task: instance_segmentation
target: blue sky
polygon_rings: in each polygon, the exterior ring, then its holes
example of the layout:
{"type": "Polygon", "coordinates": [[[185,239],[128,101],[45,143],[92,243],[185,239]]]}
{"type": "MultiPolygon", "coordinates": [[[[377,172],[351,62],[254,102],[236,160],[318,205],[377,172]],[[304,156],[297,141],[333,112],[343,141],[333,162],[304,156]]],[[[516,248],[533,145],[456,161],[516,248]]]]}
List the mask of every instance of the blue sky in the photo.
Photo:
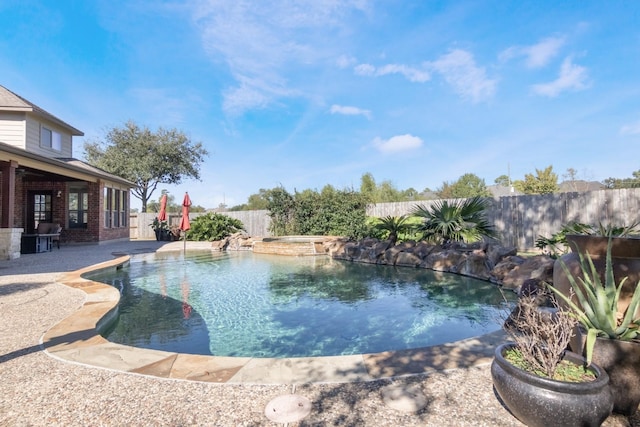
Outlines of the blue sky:
{"type": "Polygon", "coordinates": [[[497,1],[242,0],[76,0],[1,0],[0,5],[0,83],[83,131],[86,137],[74,139],[74,157],[82,158],[83,140],[101,138],[109,128],[131,120],[151,128],[179,128],[211,152],[202,168],[202,182],[188,181],[179,186],[165,186],[178,201],[187,189],[194,204],[209,208],[244,203],[250,194],[281,185],[289,190],[320,189],[328,183],[338,188],[359,188],[361,176],[369,171],[378,183],[390,180],[397,188],[434,189],[471,172],[493,185],[495,178],[509,172],[513,180],[551,165],[562,180],[567,168],[574,168],[581,179],[627,178],[640,166],[640,1],[497,1]]]}

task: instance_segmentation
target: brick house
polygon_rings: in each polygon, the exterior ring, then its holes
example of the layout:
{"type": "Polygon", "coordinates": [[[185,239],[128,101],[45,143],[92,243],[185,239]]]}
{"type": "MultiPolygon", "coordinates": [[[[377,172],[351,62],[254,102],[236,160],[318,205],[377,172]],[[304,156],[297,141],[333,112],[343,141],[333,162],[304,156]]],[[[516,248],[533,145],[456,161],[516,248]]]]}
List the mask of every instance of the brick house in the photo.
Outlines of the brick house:
{"type": "Polygon", "coordinates": [[[82,132],[4,87],[0,87],[0,259],[13,259],[20,256],[21,236],[34,233],[39,223],[55,223],[63,227],[60,236],[61,243],[100,243],[108,241],[129,240],[129,207],[130,189],[135,185],[124,179],[94,167],[72,157],[72,136],[84,136],[82,132]]]}

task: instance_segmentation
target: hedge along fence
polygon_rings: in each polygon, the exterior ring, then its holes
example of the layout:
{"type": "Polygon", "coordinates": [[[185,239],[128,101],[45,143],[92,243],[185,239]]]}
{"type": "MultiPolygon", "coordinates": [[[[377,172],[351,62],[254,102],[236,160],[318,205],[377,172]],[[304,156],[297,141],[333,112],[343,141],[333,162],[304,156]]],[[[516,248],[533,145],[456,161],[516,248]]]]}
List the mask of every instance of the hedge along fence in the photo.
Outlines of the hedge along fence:
{"type": "MultiPolygon", "coordinates": [[[[615,189],[576,193],[576,192],[545,195],[530,195],[508,196],[497,198],[489,198],[488,220],[494,227],[501,242],[506,245],[515,246],[521,251],[535,249],[535,240],[541,235],[548,237],[559,230],[565,224],[573,221],[596,225],[600,222],[604,224],[629,225],[640,220],[640,189],[615,189]]],[[[220,213],[241,220],[250,236],[270,236],[269,230],[270,218],[266,210],[257,211],[233,211],[220,213]]],[[[431,206],[436,200],[389,203],[381,203],[367,207],[367,215],[375,217],[396,216],[410,214],[416,205],[431,206]]],[[[132,213],[131,218],[131,239],[155,239],[153,231],[149,225],[157,215],[156,213],[132,213]]],[[[169,214],[169,224],[180,224],[180,214],[169,214]]],[[[202,213],[190,213],[191,220],[202,213]]]]}

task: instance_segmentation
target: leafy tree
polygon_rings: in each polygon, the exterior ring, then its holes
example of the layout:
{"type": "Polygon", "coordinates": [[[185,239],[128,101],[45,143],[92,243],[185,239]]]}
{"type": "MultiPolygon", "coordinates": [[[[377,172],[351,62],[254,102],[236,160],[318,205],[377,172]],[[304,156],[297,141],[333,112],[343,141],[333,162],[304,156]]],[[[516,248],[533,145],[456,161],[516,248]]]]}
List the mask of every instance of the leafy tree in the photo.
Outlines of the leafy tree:
{"type": "Polygon", "coordinates": [[[270,231],[276,236],[280,236],[289,234],[293,234],[293,226],[292,222],[294,213],[295,203],[294,197],[281,186],[271,190],[268,195],[268,204],[267,208],[271,219],[270,231]]]}
{"type": "Polygon", "coordinates": [[[481,197],[488,197],[492,194],[487,190],[484,180],[480,178],[476,175],[471,173],[463,174],[457,181],[450,183],[444,182],[441,188],[436,192],[439,198],[444,199],[462,198],[481,197]]]}
{"type": "Polygon", "coordinates": [[[565,181],[565,182],[569,184],[571,190],[574,191],[578,191],[577,178],[578,173],[576,169],[569,167],[571,168],[567,168],[566,173],[562,175],[565,181]]]}
{"type": "Polygon", "coordinates": [[[494,181],[495,184],[498,185],[506,187],[510,187],[511,183],[511,182],[510,178],[506,175],[503,174],[496,178],[494,181]]]}
{"type": "Polygon", "coordinates": [[[377,195],[376,202],[398,202],[405,201],[404,193],[396,189],[392,182],[388,180],[385,180],[378,186],[377,191],[377,195]]]}
{"type": "Polygon", "coordinates": [[[398,202],[416,200],[420,198],[418,192],[412,188],[402,191],[397,189],[389,179],[377,184],[371,173],[365,173],[361,178],[360,193],[371,203],[398,202]]]}
{"type": "Polygon", "coordinates": [[[436,201],[430,208],[419,204],[413,210],[412,215],[422,219],[422,223],[417,227],[417,231],[422,233],[424,239],[441,244],[446,244],[452,241],[461,241],[467,243],[479,241],[486,237],[495,237],[495,232],[486,219],[485,213],[488,206],[487,200],[480,197],[474,197],[450,203],[446,201],[436,201]]]}
{"type": "Polygon", "coordinates": [[[208,152],[203,148],[201,143],[195,143],[180,130],[159,128],[155,133],[146,127],[139,127],[134,121],[128,121],[121,127],[114,127],[108,131],[103,141],[88,142],[84,144],[84,155],[88,163],[135,183],[136,187],[132,190],[132,194],[142,202],[142,212],[147,212],[147,204],[159,184],[179,184],[186,178],[200,179],[200,173],[199,168],[208,152]]]}
{"type": "Polygon", "coordinates": [[[215,241],[223,239],[241,230],[244,230],[244,226],[240,220],[224,215],[216,213],[209,213],[196,217],[190,224],[191,228],[187,232],[187,236],[190,240],[201,241],[215,241]]]}
{"type": "Polygon", "coordinates": [[[231,211],[254,210],[265,210],[268,208],[270,190],[260,188],[258,193],[250,195],[246,204],[238,205],[230,208],[231,211]]]}
{"type": "Polygon", "coordinates": [[[640,188],[640,170],[632,172],[632,178],[626,178],[622,179],[614,178],[608,178],[604,180],[605,186],[610,189],[631,188],[640,188]]]}
{"type": "Polygon", "coordinates": [[[360,191],[362,195],[372,202],[376,202],[377,185],[374,178],[372,174],[367,172],[368,173],[363,174],[361,178],[360,191]]]}
{"type": "Polygon", "coordinates": [[[558,180],[557,174],[553,173],[553,168],[551,165],[543,170],[536,169],[536,175],[526,173],[524,181],[518,180],[514,182],[514,187],[519,191],[525,194],[550,194],[559,191],[558,180]]]}
{"type": "Polygon", "coordinates": [[[420,193],[416,190],[414,188],[410,187],[402,192],[403,198],[405,200],[411,201],[420,199],[420,193]]]}

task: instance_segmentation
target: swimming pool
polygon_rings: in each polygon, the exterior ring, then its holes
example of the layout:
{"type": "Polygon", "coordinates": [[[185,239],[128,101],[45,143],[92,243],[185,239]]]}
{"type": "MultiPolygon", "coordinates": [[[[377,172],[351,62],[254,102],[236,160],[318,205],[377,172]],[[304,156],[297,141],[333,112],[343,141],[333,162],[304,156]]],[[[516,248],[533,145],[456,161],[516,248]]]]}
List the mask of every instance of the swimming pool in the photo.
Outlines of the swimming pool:
{"type": "Polygon", "coordinates": [[[457,275],[438,273],[428,270],[359,264],[333,260],[327,257],[288,257],[254,254],[250,252],[215,253],[207,252],[158,254],[133,257],[129,265],[119,270],[92,275],[91,279],[114,285],[120,289],[119,316],[103,335],[111,341],[128,345],[183,353],[246,357],[298,357],[360,354],[423,347],[454,341],[494,331],[500,328],[498,319],[507,304],[498,287],[489,283],[457,275]]]}

